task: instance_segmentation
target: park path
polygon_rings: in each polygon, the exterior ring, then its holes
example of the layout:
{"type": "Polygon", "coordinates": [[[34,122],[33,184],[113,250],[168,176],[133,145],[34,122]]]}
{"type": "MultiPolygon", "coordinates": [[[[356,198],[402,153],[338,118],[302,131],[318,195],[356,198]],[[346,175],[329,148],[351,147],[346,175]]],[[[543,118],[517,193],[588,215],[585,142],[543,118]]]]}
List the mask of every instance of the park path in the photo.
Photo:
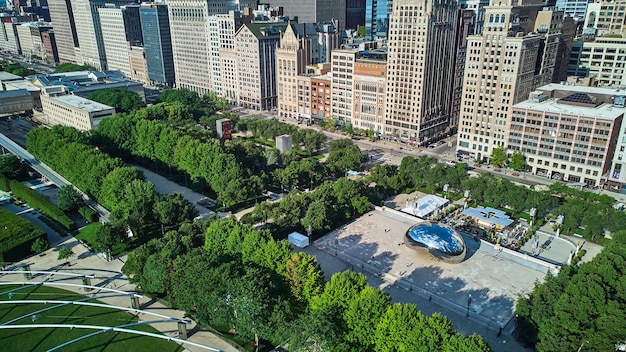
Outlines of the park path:
{"type": "MultiPolygon", "coordinates": [[[[18,267],[28,264],[31,271],[55,271],[67,273],[92,275],[96,276],[91,280],[91,285],[129,292],[134,292],[136,289],[135,285],[128,282],[128,278],[121,272],[126,256],[109,262],[99,256],[90,252],[81,244],[75,238],[71,237],[54,248],[47,250],[44,254],[31,257],[4,269],[9,270],[15,270],[18,274],[10,274],[0,275],[0,281],[25,282],[32,282],[53,281],[61,279],[63,283],[82,284],[82,278],[68,279],[58,275],[36,275],[30,280],[26,280],[18,267]],[[69,265],[64,265],[64,261],[57,260],[57,252],[62,246],[71,248],[75,255],[69,261],[69,265]]],[[[194,321],[188,327],[189,341],[226,352],[237,352],[241,350],[222,339],[218,334],[201,329],[194,321]]],[[[172,309],[148,297],[140,297],[139,302],[142,310],[175,318],[182,319],[184,315],[183,311],[172,309]]],[[[113,296],[111,297],[95,297],[100,301],[110,305],[131,308],[131,301],[129,296],[113,296]]],[[[178,337],[177,323],[173,322],[150,324],[164,335],[172,337],[178,337]]],[[[207,350],[196,346],[182,345],[187,351],[198,352],[207,350]]],[[[80,287],[54,286],[79,293],[86,294],[80,287]]],[[[143,314],[138,314],[139,319],[151,320],[155,317],[143,314]]],[[[93,290],[90,294],[102,295],[107,296],[105,291],[93,290]]]]}

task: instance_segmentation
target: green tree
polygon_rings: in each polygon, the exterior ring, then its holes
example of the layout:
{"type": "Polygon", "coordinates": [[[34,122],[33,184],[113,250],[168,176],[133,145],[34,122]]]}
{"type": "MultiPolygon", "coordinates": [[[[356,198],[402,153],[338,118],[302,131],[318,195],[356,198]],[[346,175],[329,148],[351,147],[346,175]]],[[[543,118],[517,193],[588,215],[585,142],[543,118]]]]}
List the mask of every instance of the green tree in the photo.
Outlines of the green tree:
{"type": "Polygon", "coordinates": [[[387,310],[390,304],[390,297],[385,291],[367,285],[349,305],[345,312],[343,317],[347,327],[346,340],[360,346],[366,347],[371,350],[374,346],[375,340],[376,325],[380,319],[387,310]]]}
{"type": "Polygon", "coordinates": [[[364,26],[359,26],[358,29],[358,35],[359,37],[364,38],[366,34],[366,27],[364,26]]]}
{"type": "Polygon", "coordinates": [[[512,168],[517,171],[523,171],[525,168],[526,162],[524,154],[520,151],[515,151],[512,155],[510,159],[510,163],[512,168]]]}
{"type": "Polygon", "coordinates": [[[145,104],[139,95],[134,92],[119,88],[114,88],[112,89],[106,89],[93,92],[88,95],[87,99],[95,101],[115,108],[116,112],[123,113],[130,112],[145,107],[145,104]]]}
{"type": "Polygon", "coordinates": [[[108,223],[103,225],[98,228],[95,235],[96,239],[95,246],[95,250],[104,254],[108,262],[112,259],[112,252],[113,246],[119,243],[124,239],[125,231],[123,227],[117,226],[108,223]]]}
{"type": "Polygon", "coordinates": [[[490,161],[491,164],[497,167],[502,167],[505,165],[507,158],[506,151],[505,153],[504,147],[500,146],[498,147],[493,149],[491,154],[490,161]]]}
{"type": "Polygon", "coordinates": [[[322,293],[324,286],[324,275],[315,257],[308,254],[299,252],[293,254],[286,264],[286,277],[293,295],[296,300],[308,306],[313,298],[322,293]]]}
{"type": "Polygon", "coordinates": [[[61,248],[58,253],[58,260],[63,260],[68,259],[76,254],[68,247],[61,247],[61,248]]]}
{"type": "Polygon", "coordinates": [[[96,71],[95,67],[88,65],[79,65],[71,63],[63,63],[57,66],[56,65],[54,72],[57,73],[71,72],[78,71],[96,71]]]}
{"type": "Polygon", "coordinates": [[[27,175],[27,168],[22,162],[20,158],[13,154],[5,154],[0,156],[0,173],[11,179],[21,179],[27,175]]]}
{"type": "Polygon", "coordinates": [[[75,211],[84,205],[84,200],[81,194],[71,185],[65,185],[60,188],[59,193],[59,208],[64,211],[75,211]]]}
{"type": "Polygon", "coordinates": [[[154,213],[158,221],[162,224],[169,227],[170,226],[181,223],[186,220],[193,220],[198,214],[197,209],[188,201],[183,198],[178,192],[173,195],[159,195],[153,206],[154,213]]]}
{"type": "Polygon", "coordinates": [[[31,250],[37,254],[43,252],[49,248],[49,244],[47,240],[43,237],[38,237],[33,243],[31,247],[31,250]]]}
{"type": "Polygon", "coordinates": [[[331,222],[329,208],[323,201],[316,200],[311,203],[310,204],[306,211],[304,218],[302,218],[302,226],[307,229],[311,228],[310,229],[314,231],[324,230],[330,229],[331,222]]]}
{"type": "Polygon", "coordinates": [[[341,316],[343,313],[367,285],[367,278],[362,274],[349,271],[345,271],[333,274],[330,281],[324,286],[324,291],[321,295],[314,297],[310,308],[316,309],[329,310],[341,316]]]}
{"type": "Polygon", "coordinates": [[[17,63],[11,63],[13,64],[5,65],[3,69],[6,72],[14,74],[23,77],[35,74],[37,73],[35,70],[24,68],[21,64],[17,63]]]}

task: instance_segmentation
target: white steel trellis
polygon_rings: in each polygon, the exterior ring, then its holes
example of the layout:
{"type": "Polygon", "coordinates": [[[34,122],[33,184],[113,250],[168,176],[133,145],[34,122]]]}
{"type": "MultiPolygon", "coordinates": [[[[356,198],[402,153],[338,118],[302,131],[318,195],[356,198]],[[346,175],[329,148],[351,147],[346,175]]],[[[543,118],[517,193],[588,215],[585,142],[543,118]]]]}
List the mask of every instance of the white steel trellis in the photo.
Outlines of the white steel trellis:
{"type": "MultiPolygon", "coordinates": [[[[0,304],[54,304],[56,305],[35,311],[11,320],[0,325],[0,330],[9,329],[48,328],[90,329],[98,331],[82,336],[52,348],[49,352],[55,351],[70,344],[104,333],[113,331],[140,335],[173,341],[182,344],[198,347],[208,351],[222,352],[224,351],[183,339],[138,330],[126,329],[127,327],[147,324],[172,322],[184,327],[192,322],[187,320],[147,311],[138,308],[117,306],[84,301],[106,297],[91,292],[89,297],[73,301],[57,300],[18,300],[0,301],[0,304]],[[29,316],[33,317],[33,323],[36,321],[36,314],[62,307],[68,305],[90,306],[103,307],[123,311],[140,313],[161,318],[157,320],[136,322],[113,327],[109,326],[71,324],[30,324],[9,325],[29,316]]],[[[115,293],[121,296],[127,296],[134,300],[144,296],[136,293],[94,285],[65,283],[47,280],[49,281],[32,282],[14,281],[0,282],[0,286],[13,285],[21,285],[20,287],[0,293],[0,296],[7,295],[12,298],[13,293],[30,287],[43,286],[79,287],[85,290],[103,291],[107,293],[115,293]]],[[[63,279],[80,278],[94,278],[94,275],[78,274],[60,272],[23,270],[17,271],[0,270],[0,275],[27,274],[38,274],[67,276],[63,279]]]]}

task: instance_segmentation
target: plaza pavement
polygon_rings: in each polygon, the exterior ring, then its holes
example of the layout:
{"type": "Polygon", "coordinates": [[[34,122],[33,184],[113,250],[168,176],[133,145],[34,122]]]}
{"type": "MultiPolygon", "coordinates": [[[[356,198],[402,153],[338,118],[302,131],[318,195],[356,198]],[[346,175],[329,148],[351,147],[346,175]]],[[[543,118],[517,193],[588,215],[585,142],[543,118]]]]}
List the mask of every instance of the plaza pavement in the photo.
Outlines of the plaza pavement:
{"type": "Polygon", "coordinates": [[[397,214],[387,209],[383,211],[371,211],[360,218],[332,232],[318,240],[304,251],[316,256],[328,280],[333,273],[348,270],[352,270],[364,273],[371,284],[388,292],[394,301],[413,303],[425,314],[440,312],[453,322],[454,328],[465,334],[477,333],[484,337],[496,351],[526,351],[512,337],[514,327],[514,307],[518,294],[529,293],[536,281],[542,281],[546,273],[556,267],[530,257],[494,246],[483,241],[478,242],[464,235],[468,251],[464,262],[456,264],[445,263],[427,254],[415,251],[404,245],[404,234],[418,219],[397,214]],[[501,337],[496,335],[502,327],[501,337]],[[470,294],[471,300],[468,308],[470,294]]]}
{"type": "MultiPolygon", "coordinates": [[[[58,275],[37,274],[30,280],[26,280],[20,270],[20,266],[28,264],[31,271],[56,271],[66,273],[90,275],[96,276],[91,281],[91,285],[100,287],[129,292],[135,292],[136,288],[121,271],[125,257],[108,262],[99,256],[90,252],[74,238],[72,237],[42,254],[34,256],[9,266],[4,270],[15,270],[16,274],[6,274],[0,275],[0,282],[26,282],[33,283],[45,281],[50,282],[55,281],[73,284],[82,284],[82,278],[70,278],[58,275]],[[69,259],[69,265],[64,264],[67,260],[61,261],[57,259],[57,252],[62,245],[71,248],[75,255],[69,259]]],[[[191,321],[191,325],[187,325],[189,338],[186,340],[226,352],[237,352],[241,350],[222,339],[218,334],[201,329],[195,322],[191,321]]],[[[83,294],[96,294],[98,300],[106,304],[124,307],[131,307],[131,300],[129,296],[112,294],[102,290],[96,290],[86,293],[79,287],[53,286],[83,294]]],[[[169,308],[156,301],[144,296],[140,298],[140,308],[146,311],[165,315],[179,319],[183,319],[185,312],[169,308]]],[[[176,322],[150,324],[166,336],[178,337],[178,331],[176,322]]],[[[188,345],[182,345],[186,350],[195,352],[208,351],[199,347],[188,345]]],[[[146,320],[155,320],[152,316],[144,314],[138,314],[139,319],[146,320]]],[[[5,290],[0,287],[0,292],[5,290]]]]}

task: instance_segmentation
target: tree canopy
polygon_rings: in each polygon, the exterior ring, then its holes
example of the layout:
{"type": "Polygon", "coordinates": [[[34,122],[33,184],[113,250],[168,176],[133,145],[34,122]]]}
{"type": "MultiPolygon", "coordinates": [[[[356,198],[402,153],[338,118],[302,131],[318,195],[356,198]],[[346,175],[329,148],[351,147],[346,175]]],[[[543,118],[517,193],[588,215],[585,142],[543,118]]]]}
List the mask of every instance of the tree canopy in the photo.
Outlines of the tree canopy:
{"type": "Polygon", "coordinates": [[[109,89],[99,90],[89,94],[86,98],[115,108],[117,113],[127,113],[142,108],[146,106],[142,99],[137,93],[120,88],[109,89]]]}
{"type": "Polygon", "coordinates": [[[61,73],[79,71],[96,71],[95,67],[85,64],[86,65],[81,65],[70,63],[62,63],[55,67],[54,73],[61,73]]]}
{"type": "Polygon", "coordinates": [[[516,313],[518,317],[518,331],[519,338],[534,346],[540,352],[576,351],[583,342],[588,341],[588,347],[600,351],[613,351],[615,344],[626,342],[626,242],[623,233],[616,233],[614,244],[606,247],[591,261],[580,266],[566,267],[556,276],[548,275],[542,284],[537,283],[529,295],[519,299],[516,306],[516,313]]]}

